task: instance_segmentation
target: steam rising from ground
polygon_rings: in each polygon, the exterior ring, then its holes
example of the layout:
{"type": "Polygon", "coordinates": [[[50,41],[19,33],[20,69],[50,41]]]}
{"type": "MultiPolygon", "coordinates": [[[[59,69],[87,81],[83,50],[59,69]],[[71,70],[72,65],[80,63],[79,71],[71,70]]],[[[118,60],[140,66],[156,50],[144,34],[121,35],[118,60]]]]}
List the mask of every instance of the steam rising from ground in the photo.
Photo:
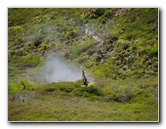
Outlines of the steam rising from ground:
{"type": "MultiPolygon", "coordinates": [[[[81,66],[75,65],[77,64],[73,62],[71,63],[66,63],[64,56],[64,54],[60,53],[61,54],[57,53],[59,54],[56,53],[56,55],[53,55],[46,59],[44,64],[45,64],[43,68],[42,66],[42,71],[40,68],[39,72],[37,72],[33,69],[32,69],[28,72],[31,74],[27,74],[24,76],[30,80],[39,84],[43,84],[57,82],[63,81],[66,82],[71,81],[69,82],[80,80],[82,79],[82,71],[81,66]],[[33,70],[34,72],[30,71],[33,70]],[[34,73],[35,71],[35,75],[34,73]]],[[[86,76],[88,81],[91,82],[95,83],[92,77],[88,74],[86,69],[84,69],[85,73],[85,77],[86,76]]]]}
{"type": "Polygon", "coordinates": [[[45,72],[46,80],[49,83],[53,82],[66,81],[74,81],[82,79],[81,70],[80,68],[76,67],[77,66],[73,63],[66,63],[66,62],[63,55],[59,54],[59,55],[54,56],[46,60],[45,72]]]}

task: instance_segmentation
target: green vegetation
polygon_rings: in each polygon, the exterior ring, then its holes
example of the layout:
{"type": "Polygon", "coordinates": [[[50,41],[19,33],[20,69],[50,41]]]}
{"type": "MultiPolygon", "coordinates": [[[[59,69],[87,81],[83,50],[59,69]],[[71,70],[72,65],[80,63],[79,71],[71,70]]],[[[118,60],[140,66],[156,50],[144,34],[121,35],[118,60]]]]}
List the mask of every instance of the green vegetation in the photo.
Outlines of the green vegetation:
{"type": "MultiPolygon", "coordinates": [[[[22,88],[16,91],[12,90],[9,90],[9,120],[28,121],[28,120],[33,121],[145,121],[147,120],[152,121],[156,121],[158,116],[158,112],[154,112],[154,110],[158,110],[157,101],[157,95],[155,92],[157,89],[157,84],[155,80],[151,83],[146,79],[142,79],[141,82],[136,80],[116,81],[109,86],[101,88],[100,86],[92,87],[86,87],[80,88],[81,81],[73,82],[63,82],[55,83],[47,85],[39,86],[34,86],[33,89],[26,89],[22,88]]],[[[30,86],[29,82],[24,81],[22,85],[30,86]]]]}
{"type": "Polygon", "coordinates": [[[8,13],[8,69],[9,73],[8,90],[8,120],[11,121],[158,121],[159,118],[158,91],[158,9],[153,8],[137,9],[126,8],[122,9],[117,8],[109,9],[100,8],[82,9],[45,9],[23,9],[9,8],[8,13]],[[86,71],[94,79],[94,83],[89,83],[87,87],[81,87],[83,81],[79,80],[74,82],[60,82],[48,84],[35,78],[36,73],[43,72],[42,70],[45,59],[51,55],[60,52],[64,53],[66,62],[74,62],[78,65],[82,65],[86,67],[86,71]]]}

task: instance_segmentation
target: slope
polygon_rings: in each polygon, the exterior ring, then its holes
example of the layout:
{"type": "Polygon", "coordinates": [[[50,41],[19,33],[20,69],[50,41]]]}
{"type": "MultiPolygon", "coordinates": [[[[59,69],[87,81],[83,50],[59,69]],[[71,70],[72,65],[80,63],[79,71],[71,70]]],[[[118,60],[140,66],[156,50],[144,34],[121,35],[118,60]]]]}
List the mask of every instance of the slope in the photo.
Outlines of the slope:
{"type": "Polygon", "coordinates": [[[10,8],[8,12],[8,46],[9,92],[9,121],[22,121],[26,120],[33,121],[49,120],[58,121],[133,121],[158,121],[158,9],[153,8],[143,9],[120,8],[106,9],[102,8],[86,9],[28,9],[20,9],[10,8]],[[81,88],[81,81],[71,82],[65,82],[48,84],[44,79],[37,78],[37,74],[41,72],[40,76],[45,74],[43,67],[47,59],[52,55],[58,55],[60,51],[63,53],[66,63],[74,63],[76,67],[84,66],[91,77],[94,81],[95,87],[89,88],[81,88]],[[29,114],[33,114],[31,117],[29,114]]]}

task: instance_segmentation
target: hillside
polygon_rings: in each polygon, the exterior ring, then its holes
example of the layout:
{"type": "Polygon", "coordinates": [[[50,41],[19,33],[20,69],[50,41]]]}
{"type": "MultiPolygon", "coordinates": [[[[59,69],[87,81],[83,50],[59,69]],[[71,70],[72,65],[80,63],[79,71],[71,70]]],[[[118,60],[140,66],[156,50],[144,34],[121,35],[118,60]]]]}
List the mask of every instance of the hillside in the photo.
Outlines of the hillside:
{"type": "Polygon", "coordinates": [[[145,9],[119,8],[107,9],[103,8],[87,9],[33,9],[22,9],[8,8],[8,15],[8,85],[8,108],[9,112],[8,117],[9,121],[158,121],[158,9],[153,8],[145,9]],[[81,65],[85,70],[88,81],[94,83],[95,87],[81,87],[82,83],[81,78],[81,65]]]}

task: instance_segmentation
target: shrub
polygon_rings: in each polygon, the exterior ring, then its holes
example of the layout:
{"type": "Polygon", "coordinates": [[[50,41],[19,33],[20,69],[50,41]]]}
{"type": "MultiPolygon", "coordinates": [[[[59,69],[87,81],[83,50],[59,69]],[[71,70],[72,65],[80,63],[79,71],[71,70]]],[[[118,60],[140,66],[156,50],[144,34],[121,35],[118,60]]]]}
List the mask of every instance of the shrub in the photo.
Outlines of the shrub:
{"type": "Polygon", "coordinates": [[[83,97],[88,97],[88,98],[92,96],[102,96],[102,92],[97,88],[92,85],[91,86],[85,87],[80,87],[73,89],[72,94],[76,96],[83,97]]]}
{"type": "Polygon", "coordinates": [[[32,82],[28,80],[24,79],[23,79],[21,80],[19,81],[21,82],[13,83],[9,83],[8,88],[9,91],[14,91],[27,90],[33,90],[35,86],[36,85],[32,82]]]}
{"type": "Polygon", "coordinates": [[[95,40],[91,38],[88,38],[84,41],[79,41],[75,46],[74,45],[70,51],[72,54],[80,55],[82,53],[86,51],[91,47],[94,45],[95,45],[95,40]]]}
{"type": "Polygon", "coordinates": [[[17,63],[21,65],[19,66],[26,67],[33,67],[37,65],[41,62],[41,59],[35,55],[31,54],[27,54],[29,55],[24,56],[17,60],[19,61],[17,63]]]}
{"type": "Polygon", "coordinates": [[[22,80],[21,80],[19,84],[21,89],[24,90],[33,90],[35,86],[34,83],[28,80],[24,80],[26,79],[22,80]]]}
{"type": "Polygon", "coordinates": [[[90,88],[94,87],[94,84],[91,82],[88,83],[88,88],[90,88]]]}

